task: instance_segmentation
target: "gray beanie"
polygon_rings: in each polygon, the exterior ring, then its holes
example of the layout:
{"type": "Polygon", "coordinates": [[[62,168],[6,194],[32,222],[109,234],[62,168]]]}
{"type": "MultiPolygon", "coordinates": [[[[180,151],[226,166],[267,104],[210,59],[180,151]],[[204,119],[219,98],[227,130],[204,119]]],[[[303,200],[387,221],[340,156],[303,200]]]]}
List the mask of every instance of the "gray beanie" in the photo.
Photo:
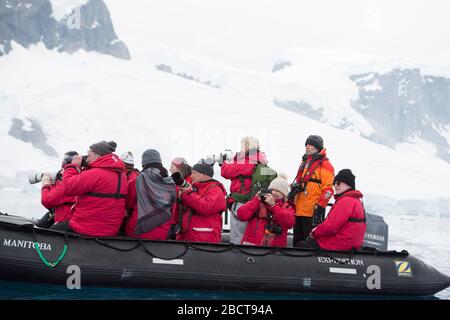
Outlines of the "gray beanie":
{"type": "Polygon", "coordinates": [[[307,139],[305,143],[305,148],[307,144],[314,146],[319,152],[324,148],[324,142],[322,137],[317,135],[310,135],[307,139]]]}
{"type": "Polygon", "coordinates": [[[93,144],[89,147],[92,151],[102,156],[109,154],[115,151],[117,146],[116,142],[112,141],[108,142],[104,141],[100,141],[100,142],[93,144]]]}
{"type": "Polygon", "coordinates": [[[157,150],[153,149],[148,149],[143,153],[142,158],[142,166],[153,163],[158,163],[162,164],[160,153],[157,150]]]}
{"type": "Polygon", "coordinates": [[[214,166],[214,161],[210,161],[210,159],[202,159],[198,161],[198,163],[193,166],[192,170],[203,174],[211,177],[211,179],[214,175],[214,171],[213,164],[214,166]]]}

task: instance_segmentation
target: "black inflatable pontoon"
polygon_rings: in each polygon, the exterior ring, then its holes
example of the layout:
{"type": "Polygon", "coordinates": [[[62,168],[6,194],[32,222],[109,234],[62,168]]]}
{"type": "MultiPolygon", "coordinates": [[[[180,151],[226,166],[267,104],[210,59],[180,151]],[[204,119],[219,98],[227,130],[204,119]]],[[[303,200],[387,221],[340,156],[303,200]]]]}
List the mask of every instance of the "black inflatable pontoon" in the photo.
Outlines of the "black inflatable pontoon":
{"type": "Polygon", "coordinates": [[[35,227],[32,220],[16,216],[0,215],[0,280],[48,283],[66,285],[74,265],[80,271],[81,286],[105,286],[163,288],[187,288],[191,289],[275,291],[287,293],[335,293],[346,294],[423,296],[432,295],[450,286],[450,278],[405,252],[383,251],[338,252],[303,250],[292,248],[278,248],[239,246],[224,244],[189,243],[172,241],[142,241],[126,238],[88,238],[35,227]]]}

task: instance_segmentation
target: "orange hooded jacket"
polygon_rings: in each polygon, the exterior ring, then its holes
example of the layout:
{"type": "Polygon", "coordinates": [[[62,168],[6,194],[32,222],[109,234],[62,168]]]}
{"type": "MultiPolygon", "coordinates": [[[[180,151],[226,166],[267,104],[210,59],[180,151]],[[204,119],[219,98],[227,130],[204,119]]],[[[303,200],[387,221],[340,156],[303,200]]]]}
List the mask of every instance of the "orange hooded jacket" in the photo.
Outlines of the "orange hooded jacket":
{"type": "Polygon", "coordinates": [[[301,166],[297,175],[296,182],[302,184],[303,178],[309,174],[309,168],[316,167],[309,180],[306,184],[305,190],[297,194],[295,201],[296,209],[296,216],[311,217],[313,216],[315,206],[319,205],[325,208],[334,192],[333,186],[334,174],[334,168],[326,157],[326,149],[322,149],[315,157],[311,156],[305,158],[305,156],[301,166]],[[320,165],[317,166],[313,163],[316,161],[323,161],[320,165]]]}

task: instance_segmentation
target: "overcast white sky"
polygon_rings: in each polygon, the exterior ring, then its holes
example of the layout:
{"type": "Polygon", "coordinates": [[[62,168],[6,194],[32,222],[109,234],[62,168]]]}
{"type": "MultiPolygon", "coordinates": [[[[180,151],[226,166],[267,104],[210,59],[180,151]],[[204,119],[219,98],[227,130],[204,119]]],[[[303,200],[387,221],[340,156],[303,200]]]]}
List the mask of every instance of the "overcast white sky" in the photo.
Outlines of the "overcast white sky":
{"type": "Polygon", "coordinates": [[[155,0],[150,1],[138,0],[105,0],[110,9],[114,24],[119,37],[132,45],[134,41],[153,43],[162,43],[179,50],[185,50],[205,55],[240,66],[266,69],[271,67],[271,62],[289,46],[300,46],[316,48],[346,50],[398,57],[436,64],[450,65],[450,0],[343,0],[339,1],[327,0],[302,1],[288,0],[155,0]]]}

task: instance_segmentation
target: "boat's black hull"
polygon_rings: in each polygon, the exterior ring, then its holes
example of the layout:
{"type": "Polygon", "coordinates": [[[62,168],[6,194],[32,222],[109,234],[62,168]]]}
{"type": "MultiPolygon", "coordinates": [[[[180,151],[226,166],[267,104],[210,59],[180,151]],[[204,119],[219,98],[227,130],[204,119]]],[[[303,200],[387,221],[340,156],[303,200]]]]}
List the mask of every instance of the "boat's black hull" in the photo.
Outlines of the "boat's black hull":
{"type": "Polygon", "coordinates": [[[450,278],[406,253],[390,252],[359,252],[355,253],[319,252],[287,248],[281,249],[258,247],[239,246],[235,247],[228,244],[193,244],[171,241],[139,241],[122,238],[98,239],[69,236],[67,253],[59,264],[53,268],[46,266],[33,247],[33,229],[37,241],[45,258],[50,261],[55,261],[61,253],[66,242],[63,233],[33,228],[25,222],[20,223],[20,219],[8,218],[4,216],[0,219],[0,279],[12,281],[49,283],[65,285],[72,280],[73,270],[69,266],[79,267],[81,286],[103,286],[206,289],[217,290],[242,290],[273,291],[297,293],[326,293],[380,295],[404,295],[423,296],[432,295],[450,286],[450,278]]]}

